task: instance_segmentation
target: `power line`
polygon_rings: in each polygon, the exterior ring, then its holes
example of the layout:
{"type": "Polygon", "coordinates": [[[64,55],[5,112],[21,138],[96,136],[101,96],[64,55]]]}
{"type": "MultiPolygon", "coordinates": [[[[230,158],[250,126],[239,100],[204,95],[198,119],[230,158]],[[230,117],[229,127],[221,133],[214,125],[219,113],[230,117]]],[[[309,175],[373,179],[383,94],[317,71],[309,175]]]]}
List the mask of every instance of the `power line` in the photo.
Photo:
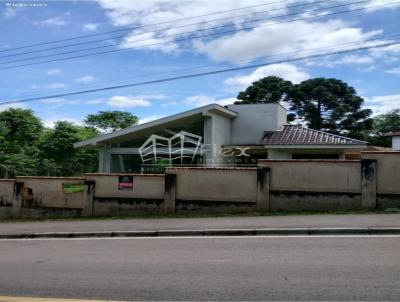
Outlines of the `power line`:
{"type": "Polygon", "coordinates": [[[132,30],[148,27],[164,24],[178,22],[198,18],[203,17],[235,11],[253,8],[275,4],[291,1],[289,0],[281,0],[279,1],[271,2],[250,6],[221,11],[200,15],[193,16],[184,18],[167,21],[164,21],[145,25],[130,27],[126,27],[121,29],[110,31],[93,34],[87,35],[78,36],[69,38],[34,44],[31,44],[18,47],[10,48],[11,49],[0,50],[0,52],[4,52],[33,47],[52,44],[57,43],[79,39],[97,36],[113,33],[132,30]]]}
{"type": "MultiPolygon", "coordinates": [[[[86,54],[75,56],[63,58],[42,61],[24,64],[5,67],[0,69],[1,70],[13,69],[16,68],[34,65],[52,62],[62,61],[90,56],[99,55],[130,50],[140,48],[171,43],[189,40],[197,39],[202,37],[206,37],[219,35],[246,30],[263,27],[284,23],[289,23],[291,22],[324,17],[338,14],[354,12],[376,7],[378,7],[396,4],[400,2],[393,2],[395,3],[370,6],[349,10],[346,10],[329,13],[323,15],[306,17],[289,20],[270,23],[254,27],[250,27],[225,31],[216,33],[211,33],[197,36],[193,37],[189,37],[167,41],[149,44],[140,46],[130,47],[126,49],[117,49],[86,54]]],[[[105,48],[103,47],[99,47],[76,51],[50,55],[41,57],[49,57],[51,56],[67,54],[75,52],[79,52],[101,48],[105,48]]],[[[23,61],[37,59],[38,57],[33,58],[22,60],[18,60],[5,62],[1,62],[0,65],[20,62],[23,61]]],[[[325,8],[324,9],[334,8],[339,6],[325,8]]],[[[311,12],[319,10],[323,9],[312,10],[311,12]]],[[[348,4],[344,5],[339,5],[342,6],[347,6],[348,4]]],[[[303,14],[304,12],[300,13],[295,14],[303,14]]],[[[256,22],[255,20],[250,22],[256,22]]]]}
{"type": "MultiPolygon", "coordinates": [[[[19,62],[29,61],[44,58],[63,55],[87,51],[101,49],[110,47],[114,47],[117,45],[106,45],[104,46],[99,46],[88,48],[81,49],[58,53],[39,56],[22,59],[19,59],[10,61],[0,62],[0,65],[9,64],[19,62]]],[[[252,20],[237,23],[236,25],[241,25],[263,21],[285,17],[289,17],[306,13],[314,12],[329,9],[348,6],[350,4],[343,4],[324,8],[320,8],[312,10],[293,13],[280,15],[272,17],[268,17],[252,20]]],[[[218,26],[201,29],[194,31],[189,31],[177,34],[173,34],[164,36],[163,38],[182,36],[199,32],[214,30],[229,27],[232,25],[221,25],[223,26],[218,26]]],[[[237,29],[225,31],[221,33],[212,33],[202,36],[204,35],[198,36],[200,37],[216,35],[234,32],[242,30],[250,29],[254,27],[246,27],[248,28],[237,29]]],[[[140,43],[154,40],[151,38],[149,39],[142,39],[131,41],[125,45],[127,45],[139,42],[140,43]]],[[[159,42],[155,44],[149,44],[150,46],[171,42],[182,41],[180,40],[173,39],[167,42],[159,42]]],[[[359,4],[364,3],[370,0],[361,0],[361,1],[350,3],[353,4],[359,4]]],[[[142,33],[140,35],[152,33],[157,31],[142,33]]],[[[201,24],[200,22],[195,24],[190,24],[190,26],[201,24]]],[[[137,46],[140,47],[145,47],[149,45],[137,46]]],[[[136,48],[138,47],[129,47],[129,49],[136,48]]],[[[116,38],[117,39],[125,36],[121,36],[116,38]]],[[[270,25],[276,24],[275,22],[270,25]]],[[[180,27],[170,28],[173,29],[180,27]]],[[[196,36],[191,38],[197,38],[196,36]]],[[[164,31],[165,29],[159,30],[164,31]]],[[[327,0],[323,0],[323,2],[327,0]]],[[[185,40],[188,38],[184,38],[185,40]]]]}
{"type": "MultiPolygon", "coordinates": [[[[364,46],[369,45],[373,42],[375,46],[378,42],[385,43],[389,42],[394,42],[394,39],[400,37],[400,34],[392,34],[374,38],[363,41],[354,41],[345,43],[330,45],[322,47],[312,48],[296,51],[281,53],[273,54],[266,57],[256,58],[258,59],[253,60],[252,59],[253,63],[260,62],[264,62],[267,58],[269,59],[278,58],[294,54],[303,54],[312,53],[319,50],[340,50],[343,48],[355,45],[359,46],[362,42],[364,46]]],[[[108,83],[113,82],[115,83],[120,82],[123,80],[130,80],[138,78],[144,78],[153,76],[157,76],[174,74],[178,74],[184,72],[208,69],[217,67],[221,67],[236,66],[244,63],[248,63],[250,60],[241,60],[234,63],[222,63],[218,64],[208,65],[199,66],[191,68],[181,68],[173,70],[167,72],[144,74],[134,77],[114,79],[105,81],[98,82],[90,84],[82,85],[78,85],[77,88],[80,87],[84,88],[89,87],[94,87],[102,83],[108,83]]],[[[36,93],[22,97],[25,98],[32,97],[42,95],[36,93]]],[[[12,97],[5,100],[12,100],[17,97],[12,97]]],[[[65,92],[70,90],[60,90],[65,92]]]]}
{"type": "Polygon", "coordinates": [[[31,102],[34,101],[48,99],[63,97],[77,95],[117,89],[146,85],[159,83],[192,78],[218,74],[229,72],[261,67],[270,65],[274,64],[278,64],[292,62],[321,57],[329,55],[336,55],[376,48],[386,47],[394,45],[400,45],[399,41],[388,43],[372,46],[359,47],[354,49],[319,54],[275,61],[267,63],[259,64],[255,64],[225,69],[221,69],[212,71],[205,72],[165,78],[147,81],[138,82],[134,83],[100,88],[73,92],[61,94],[57,94],[31,98],[17,100],[6,102],[0,102],[0,105],[31,102]]]}
{"type": "MultiPolygon", "coordinates": [[[[273,9],[262,11],[249,13],[245,14],[222,18],[204,21],[205,22],[194,23],[177,26],[158,29],[153,31],[143,32],[137,35],[138,36],[147,34],[160,32],[168,30],[199,25],[201,25],[218,21],[233,19],[246,16],[272,12],[279,10],[288,9],[318,4],[329,1],[327,0],[321,0],[310,3],[299,4],[282,8],[273,9]]],[[[24,52],[19,53],[0,56],[0,59],[5,58],[18,56],[35,53],[48,51],[58,49],[96,43],[101,42],[112,41],[118,39],[124,38],[125,34],[120,36],[116,36],[105,39],[101,39],[71,44],[48,48],[40,49],[24,52]]],[[[369,0],[362,1],[343,5],[340,6],[343,6],[368,2],[369,0]]],[[[193,33],[194,31],[171,35],[170,36],[182,35],[188,33],[193,33]]],[[[199,29],[198,31],[210,30],[215,28],[207,28],[205,29],[199,29]]],[[[113,45],[102,46],[104,47],[112,47],[117,45],[115,44],[113,45]]],[[[152,39],[148,39],[146,40],[137,40],[140,41],[147,41],[152,39]]],[[[216,27],[217,28],[229,26],[228,25],[224,26],[216,27]]],[[[270,18],[281,17],[279,16],[274,16],[270,18]]],[[[250,21],[252,22],[261,21],[257,20],[255,21],[250,21]]],[[[129,43],[136,42],[137,41],[133,41],[129,43]]]]}

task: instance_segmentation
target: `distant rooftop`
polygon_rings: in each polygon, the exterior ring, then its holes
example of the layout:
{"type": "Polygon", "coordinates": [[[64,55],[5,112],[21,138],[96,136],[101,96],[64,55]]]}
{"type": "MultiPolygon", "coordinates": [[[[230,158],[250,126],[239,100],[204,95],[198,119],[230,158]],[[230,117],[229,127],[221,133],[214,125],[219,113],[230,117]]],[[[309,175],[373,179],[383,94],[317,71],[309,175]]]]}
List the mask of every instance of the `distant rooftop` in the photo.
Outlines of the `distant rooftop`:
{"type": "Polygon", "coordinates": [[[366,145],[368,142],[353,139],[342,136],[329,133],[317,130],[306,128],[301,126],[289,125],[285,125],[282,130],[274,131],[266,131],[260,143],[264,145],[366,145]]]}
{"type": "Polygon", "coordinates": [[[400,136],[400,131],[396,131],[398,132],[390,132],[385,134],[384,136],[392,137],[395,136],[400,136]]]}

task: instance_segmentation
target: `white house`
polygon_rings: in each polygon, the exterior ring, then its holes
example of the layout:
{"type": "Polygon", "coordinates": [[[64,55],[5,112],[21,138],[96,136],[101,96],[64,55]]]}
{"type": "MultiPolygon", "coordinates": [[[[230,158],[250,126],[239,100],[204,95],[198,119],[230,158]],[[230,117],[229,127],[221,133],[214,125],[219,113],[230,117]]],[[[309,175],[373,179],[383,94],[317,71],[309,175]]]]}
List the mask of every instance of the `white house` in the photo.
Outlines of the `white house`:
{"type": "Polygon", "coordinates": [[[212,104],[121,130],[76,143],[75,148],[88,147],[99,149],[99,172],[139,172],[149,165],[156,163],[160,159],[166,159],[170,164],[215,166],[222,165],[254,165],[258,159],[343,159],[345,152],[361,151],[367,148],[366,142],[340,136],[299,126],[287,125],[287,111],[280,104],[272,103],[270,104],[250,104],[221,106],[216,104],[212,104]]]}
{"type": "Polygon", "coordinates": [[[388,134],[384,135],[392,138],[392,149],[396,151],[400,151],[400,130],[399,132],[395,132],[387,133],[388,134]]]}

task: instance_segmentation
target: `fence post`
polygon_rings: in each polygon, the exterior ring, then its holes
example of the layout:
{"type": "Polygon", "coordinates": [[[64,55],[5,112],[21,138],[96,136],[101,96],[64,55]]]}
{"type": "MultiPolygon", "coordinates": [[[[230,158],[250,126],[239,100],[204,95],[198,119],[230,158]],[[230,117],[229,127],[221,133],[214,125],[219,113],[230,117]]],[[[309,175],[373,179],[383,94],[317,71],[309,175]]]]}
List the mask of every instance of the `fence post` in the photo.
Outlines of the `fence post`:
{"type": "Polygon", "coordinates": [[[372,209],[376,208],[377,182],[377,170],[376,159],[361,159],[361,187],[362,209],[372,209]]]}
{"type": "Polygon", "coordinates": [[[175,174],[165,174],[165,185],[164,206],[164,211],[167,213],[174,213],[175,211],[176,188],[176,181],[177,175],[175,174]]]}
{"type": "Polygon", "coordinates": [[[12,204],[12,216],[15,218],[21,218],[22,200],[22,196],[24,184],[25,183],[16,181],[15,180],[13,192],[14,194],[12,204]]]}
{"type": "Polygon", "coordinates": [[[93,180],[85,180],[84,184],[86,188],[85,193],[86,191],[86,207],[85,207],[83,215],[86,216],[93,217],[93,202],[95,191],[95,181],[93,180]]]}
{"type": "Polygon", "coordinates": [[[269,211],[270,209],[270,193],[269,195],[270,187],[270,168],[268,167],[258,167],[257,170],[257,198],[256,202],[257,210],[262,212],[269,211]]]}

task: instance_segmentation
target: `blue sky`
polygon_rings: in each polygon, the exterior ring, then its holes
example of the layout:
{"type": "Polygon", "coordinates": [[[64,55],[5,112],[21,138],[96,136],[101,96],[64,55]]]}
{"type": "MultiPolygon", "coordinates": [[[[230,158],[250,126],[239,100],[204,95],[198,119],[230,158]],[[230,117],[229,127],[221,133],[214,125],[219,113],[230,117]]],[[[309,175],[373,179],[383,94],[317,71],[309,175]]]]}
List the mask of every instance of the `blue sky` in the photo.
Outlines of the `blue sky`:
{"type": "MultiPolygon", "coordinates": [[[[312,54],[334,45],[353,47],[391,41],[390,35],[399,34],[400,7],[395,0],[373,0],[351,5],[357,0],[347,1],[340,0],[324,1],[314,5],[291,7],[313,1],[239,0],[193,0],[189,1],[169,0],[116,0],[78,1],[0,1],[0,58],[0,68],[1,102],[33,96],[42,96],[119,84],[132,83],[175,75],[174,70],[187,69],[187,73],[196,73],[195,67],[220,65],[242,66],[270,56],[285,53],[300,53],[307,50],[312,54]],[[110,45],[102,50],[121,49],[114,53],[7,69],[2,68],[35,61],[35,60],[4,64],[11,60],[19,60],[83,48],[110,45]],[[32,48],[8,51],[21,46],[122,29],[137,26],[143,27],[112,34],[32,48]],[[222,30],[237,30],[223,35],[171,42],[175,39],[191,37],[187,32],[194,31],[201,34],[217,32],[207,28],[225,26],[222,30]],[[362,7],[367,9],[350,13],[315,18],[317,14],[362,7]],[[302,11],[305,19],[286,23],[281,15],[302,11]],[[15,56],[4,56],[56,46],[66,46],[62,49],[15,56]],[[70,47],[66,45],[101,38],[110,40],[101,43],[70,47]],[[185,18],[193,18],[159,25],[153,24],[185,18]],[[335,9],[329,7],[344,4],[348,6],[335,9]],[[264,19],[257,22],[240,24],[255,19],[264,19]],[[324,9],[317,12],[303,12],[319,8],[324,9]],[[239,30],[250,25],[254,28],[239,30]],[[229,11],[220,15],[214,12],[229,11]]],[[[32,108],[48,127],[57,120],[68,120],[79,124],[87,114],[103,110],[126,110],[138,116],[142,122],[214,102],[225,104],[233,102],[238,93],[254,81],[267,75],[276,75],[295,82],[315,77],[335,77],[353,85],[366,100],[365,106],[373,109],[375,115],[400,107],[400,45],[322,58],[270,65],[263,67],[203,77],[53,99],[10,105],[16,107],[32,108]]],[[[42,60],[67,57],[63,55],[40,59],[42,60]]],[[[8,106],[0,106],[3,111],[8,106]]]]}

